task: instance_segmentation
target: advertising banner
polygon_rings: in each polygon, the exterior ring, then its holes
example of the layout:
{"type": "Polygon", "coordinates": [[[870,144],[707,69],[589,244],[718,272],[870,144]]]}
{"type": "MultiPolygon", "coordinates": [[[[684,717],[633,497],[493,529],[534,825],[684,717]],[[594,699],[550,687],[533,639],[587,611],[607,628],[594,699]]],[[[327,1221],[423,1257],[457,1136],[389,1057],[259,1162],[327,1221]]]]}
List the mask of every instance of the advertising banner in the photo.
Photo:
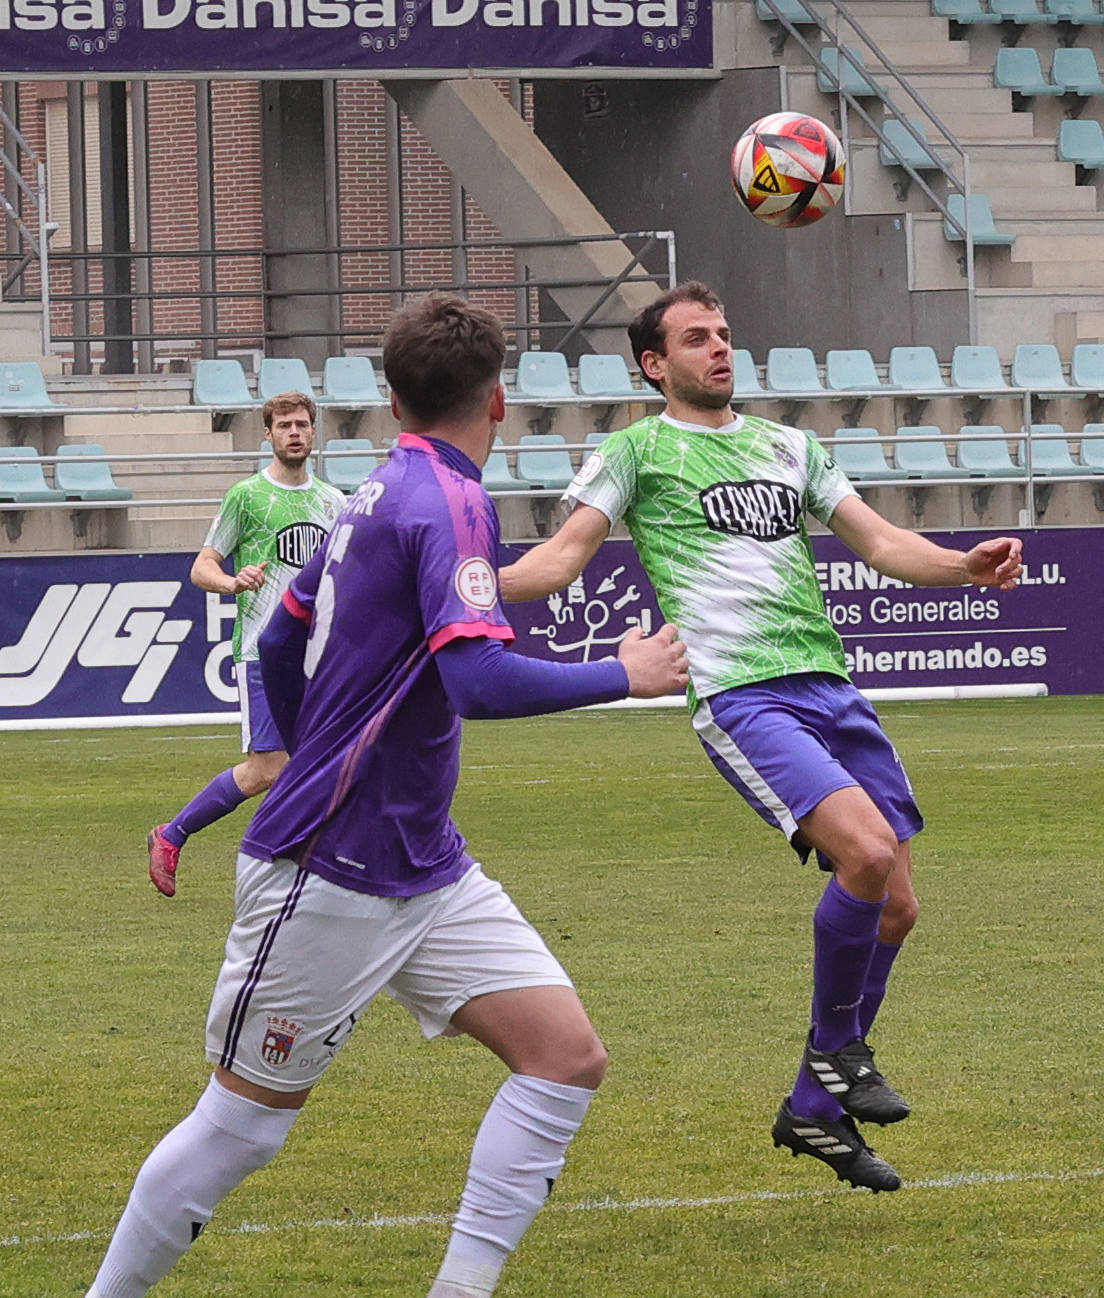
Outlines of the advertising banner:
{"type": "MultiPolygon", "coordinates": [[[[13,556],[0,561],[5,598],[0,613],[0,728],[109,724],[153,724],[237,717],[230,639],[235,613],[234,600],[204,593],[190,584],[191,554],[13,556]]],[[[829,616],[841,634],[854,680],[862,690],[1038,686],[1053,694],[1104,693],[1104,655],[1099,648],[1104,617],[1104,529],[1038,531],[1024,535],[1027,570],[1022,586],[1012,593],[962,588],[915,588],[881,576],[832,537],[814,537],[814,553],[829,616]]],[[[651,632],[664,620],[629,542],[607,541],[577,582],[546,599],[510,607],[519,652],[559,661],[588,661],[614,653],[618,642],[633,625],[651,632]]],[[[984,534],[932,535],[932,540],[966,549],[984,534]]],[[[506,548],[504,562],[521,552],[506,548]]]]}
{"type": "Polygon", "coordinates": [[[713,54],[710,0],[0,0],[0,75],[88,78],[119,76],[295,75],[352,72],[373,76],[411,69],[711,68],[713,54]]]}

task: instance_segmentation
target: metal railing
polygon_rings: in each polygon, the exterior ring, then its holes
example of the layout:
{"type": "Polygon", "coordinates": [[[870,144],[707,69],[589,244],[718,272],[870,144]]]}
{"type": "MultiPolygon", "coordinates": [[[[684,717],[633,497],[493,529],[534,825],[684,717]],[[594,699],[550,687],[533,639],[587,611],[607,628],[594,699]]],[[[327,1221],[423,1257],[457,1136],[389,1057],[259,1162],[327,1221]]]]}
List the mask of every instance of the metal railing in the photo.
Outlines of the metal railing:
{"type": "Polygon", "coordinates": [[[787,35],[795,40],[837,92],[840,101],[841,133],[845,150],[849,147],[848,114],[855,113],[874,134],[880,147],[885,147],[964,243],[962,267],[966,283],[969,341],[975,343],[977,331],[976,276],[971,210],[970,155],[924,97],[907,80],[840,0],[810,0],[805,7],[828,46],[838,49],[839,58],[877,90],[885,116],[900,124],[910,138],[933,160],[933,168],[945,178],[949,192],[963,197],[963,217],[961,221],[950,211],[948,202],[931,187],[922,173],[913,166],[882,128],[857,97],[842,84],[842,79],[779,6],[776,0],[761,0],[787,35]],[[878,64],[871,66],[857,60],[840,33],[841,21],[869,51],[878,64]],[[889,76],[914,107],[901,110],[884,89],[871,79],[872,75],[889,76]],[[909,113],[922,116],[942,137],[941,141],[926,140],[909,119],[909,113]],[[959,159],[961,176],[936,151],[936,144],[945,143],[959,159]],[[826,5],[836,13],[836,24],[827,22],[817,7],[826,5]]]}
{"type": "Polygon", "coordinates": [[[0,275],[0,298],[6,298],[31,263],[38,262],[40,284],[37,299],[41,307],[43,355],[49,355],[51,350],[49,285],[50,281],[50,236],[59,228],[48,220],[46,173],[44,163],[7,113],[0,106],[0,140],[11,139],[16,147],[14,158],[5,147],[0,147],[0,163],[8,182],[13,184],[22,201],[31,209],[28,222],[0,188],[0,208],[18,233],[19,249],[3,259],[10,266],[0,275]],[[34,173],[34,184],[29,184],[23,174],[22,159],[34,173]]]}

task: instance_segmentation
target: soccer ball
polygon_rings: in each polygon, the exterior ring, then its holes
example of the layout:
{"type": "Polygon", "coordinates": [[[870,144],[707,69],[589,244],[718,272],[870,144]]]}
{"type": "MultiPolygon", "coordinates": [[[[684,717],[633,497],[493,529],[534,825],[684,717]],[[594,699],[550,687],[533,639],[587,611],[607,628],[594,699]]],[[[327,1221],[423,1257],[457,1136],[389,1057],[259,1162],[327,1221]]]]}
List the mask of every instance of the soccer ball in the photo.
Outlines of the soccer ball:
{"type": "Polygon", "coordinates": [[[842,197],[846,162],[841,144],[832,130],[818,119],[799,113],[778,111],[753,122],[738,139],[731,153],[731,172],[733,188],[748,212],[770,225],[792,228],[808,225],[822,218],[842,197]]]}

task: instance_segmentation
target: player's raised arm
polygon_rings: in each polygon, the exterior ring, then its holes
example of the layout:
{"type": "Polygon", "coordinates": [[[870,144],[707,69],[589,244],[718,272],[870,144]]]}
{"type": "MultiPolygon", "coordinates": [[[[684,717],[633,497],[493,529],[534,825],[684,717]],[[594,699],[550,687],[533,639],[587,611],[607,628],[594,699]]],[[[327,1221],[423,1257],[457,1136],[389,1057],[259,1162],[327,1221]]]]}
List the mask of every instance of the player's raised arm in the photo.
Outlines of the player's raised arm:
{"type": "Polygon", "coordinates": [[[542,597],[567,586],[580,574],[609,534],[610,521],[601,511],[591,506],[581,504],[576,506],[557,533],[548,540],[532,548],[518,561],[499,570],[499,585],[502,598],[507,603],[521,602],[542,597]]]}
{"type": "Polygon", "coordinates": [[[999,537],[988,539],[967,552],[939,546],[918,533],[894,526],[857,497],[847,497],[833,512],[829,525],[836,536],[880,572],[899,580],[922,586],[947,586],[973,584],[1011,590],[1017,585],[1022,569],[1022,541],[1013,537],[999,537]]]}

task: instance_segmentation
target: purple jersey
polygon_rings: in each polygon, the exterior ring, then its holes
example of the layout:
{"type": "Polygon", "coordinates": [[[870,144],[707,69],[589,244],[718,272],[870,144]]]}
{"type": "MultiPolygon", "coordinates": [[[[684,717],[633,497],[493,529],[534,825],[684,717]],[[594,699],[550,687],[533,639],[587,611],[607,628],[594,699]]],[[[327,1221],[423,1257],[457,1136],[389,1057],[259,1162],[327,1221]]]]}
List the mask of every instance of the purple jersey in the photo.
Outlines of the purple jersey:
{"type": "Polygon", "coordinates": [[[474,464],[451,444],[403,433],[390,458],[363,483],[338,520],[324,548],[291,583],[284,606],[312,623],[304,660],[306,685],[296,724],[294,753],[245,832],[242,850],[267,860],[286,856],[327,879],[357,892],[405,897],[441,887],[460,877],[472,862],[449,812],[459,773],[460,720],[447,699],[432,653],[458,637],[515,638],[498,600],[496,569],[499,521],[474,464]]]}

